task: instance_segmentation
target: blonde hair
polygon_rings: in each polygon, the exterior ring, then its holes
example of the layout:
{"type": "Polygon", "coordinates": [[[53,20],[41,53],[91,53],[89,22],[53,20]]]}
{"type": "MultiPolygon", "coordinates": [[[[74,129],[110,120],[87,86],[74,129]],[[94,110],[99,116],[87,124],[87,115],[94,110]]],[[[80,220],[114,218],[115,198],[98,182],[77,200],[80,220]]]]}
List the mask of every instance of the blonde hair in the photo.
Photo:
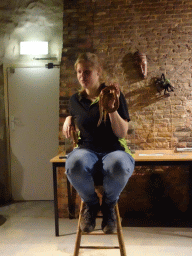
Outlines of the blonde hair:
{"type": "MultiPolygon", "coordinates": [[[[77,71],[77,66],[79,63],[88,62],[90,63],[91,67],[98,69],[99,71],[100,76],[99,77],[99,82],[102,83],[104,82],[104,78],[102,70],[102,66],[97,55],[93,53],[87,52],[83,53],[81,53],[78,57],[74,65],[75,70],[77,71]]],[[[83,95],[84,93],[86,96],[86,92],[85,89],[81,88],[79,91],[79,93],[83,95]]]]}
{"type": "Polygon", "coordinates": [[[90,63],[92,67],[96,68],[101,69],[101,64],[99,60],[97,55],[93,53],[88,52],[82,53],[81,53],[78,57],[74,65],[76,71],[77,67],[77,65],[80,63],[84,62],[88,62],[90,63]]]}

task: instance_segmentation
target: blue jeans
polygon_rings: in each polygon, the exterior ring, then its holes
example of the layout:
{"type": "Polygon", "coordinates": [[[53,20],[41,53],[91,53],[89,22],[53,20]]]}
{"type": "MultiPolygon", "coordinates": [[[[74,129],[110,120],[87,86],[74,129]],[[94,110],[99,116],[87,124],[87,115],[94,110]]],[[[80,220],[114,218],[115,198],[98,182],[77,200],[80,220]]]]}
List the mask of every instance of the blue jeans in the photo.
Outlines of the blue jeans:
{"type": "Polygon", "coordinates": [[[133,172],[134,168],[135,162],[131,155],[123,151],[119,150],[108,153],[98,153],[88,149],[84,149],[76,148],[69,154],[65,165],[66,169],[66,174],[69,181],[76,190],[84,202],[90,205],[98,204],[99,200],[95,191],[94,186],[94,178],[101,173],[102,175],[102,181],[104,190],[103,201],[107,204],[113,204],[115,205],[119,198],[120,194],[127,183],[133,172]]]}

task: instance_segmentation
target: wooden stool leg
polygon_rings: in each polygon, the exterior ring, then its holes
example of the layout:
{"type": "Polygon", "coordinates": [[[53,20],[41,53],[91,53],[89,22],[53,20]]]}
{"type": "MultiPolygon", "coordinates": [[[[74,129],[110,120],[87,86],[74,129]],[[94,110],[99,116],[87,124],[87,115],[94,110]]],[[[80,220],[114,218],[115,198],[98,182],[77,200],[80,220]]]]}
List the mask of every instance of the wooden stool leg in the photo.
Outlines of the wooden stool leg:
{"type": "Polygon", "coordinates": [[[81,203],[79,216],[78,225],[76,239],[75,247],[74,252],[74,256],[78,256],[79,254],[80,245],[81,241],[82,232],[80,226],[80,224],[82,216],[83,208],[83,204],[84,204],[82,200],[81,203]]]}
{"type": "MultiPolygon", "coordinates": [[[[122,228],[121,224],[119,211],[118,204],[116,204],[115,209],[116,213],[117,225],[117,233],[119,244],[119,245],[117,248],[115,245],[115,247],[91,246],[80,246],[82,234],[83,234],[80,227],[80,224],[82,217],[84,205],[84,203],[85,202],[81,201],[80,211],[79,215],[78,226],[77,230],[76,241],[75,245],[74,254],[73,256],[78,256],[79,254],[79,249],[82,248],[89,248],[94,249],[92,248],[101,249],[116,249],[116,248],[120,249],[120,255],[122,256],[126,256],[126,251],[123,237],[122,228]]],[[[95,234],[100,235],[106,235],[103,233],[95,233],[95,234]]],[[[94,236],[94,233],[92,233],[93,234],[94,236]]]]}
{"type": "Polygon", "coordinates": [[[123,236],[121,223],[119,210],[118,205],[117,203],[115,207],[117,222],[117,232],[119,244],[120,252],[121,256],[126,256],[126,252],[123,236]]]}

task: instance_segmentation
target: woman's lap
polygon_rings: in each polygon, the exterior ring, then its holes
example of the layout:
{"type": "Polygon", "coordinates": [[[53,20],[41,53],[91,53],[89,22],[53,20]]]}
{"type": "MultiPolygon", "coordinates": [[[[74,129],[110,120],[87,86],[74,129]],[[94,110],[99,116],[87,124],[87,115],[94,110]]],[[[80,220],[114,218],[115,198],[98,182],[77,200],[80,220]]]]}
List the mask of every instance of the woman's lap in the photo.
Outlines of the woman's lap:
{"type": "Polygon", "coordinates": [[[94,182],[93,177],[96,171],[95,167],[99,162],[100,164],[101,171],[103,175],[103,183],[105,194],[106,201],[109,203],[113,201],[117,201],[122,190],[128,181],[133,172],[134,168],[134,160],[129,154],[125,152],[120,150],[107,153],[98,153],[91,150],[77,148],[72,151],[68,156],[66,163],[66,174],[68,178],[71,183],[79,193],[82,199],[86,202],[93,200],[96,202],[96,199],[94,189],[94,182]]]}

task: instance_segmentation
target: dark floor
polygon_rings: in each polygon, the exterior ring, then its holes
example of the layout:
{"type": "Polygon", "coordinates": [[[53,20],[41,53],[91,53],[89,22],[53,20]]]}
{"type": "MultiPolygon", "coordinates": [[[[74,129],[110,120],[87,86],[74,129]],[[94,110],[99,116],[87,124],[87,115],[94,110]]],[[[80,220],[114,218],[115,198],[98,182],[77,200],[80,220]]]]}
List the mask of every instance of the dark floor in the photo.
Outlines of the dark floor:
{"type": "Polygon", "coordinates": [[[170,212],[166,212],[166,209],[162,209],[159,213],[150,212],[152,213],[145,214],[141,212],[130,212],[125,214],[121,224],[125,227],[192,227],[192,215],[188,212],[183,213],[181,212],[174,211],[170,212]]]}

